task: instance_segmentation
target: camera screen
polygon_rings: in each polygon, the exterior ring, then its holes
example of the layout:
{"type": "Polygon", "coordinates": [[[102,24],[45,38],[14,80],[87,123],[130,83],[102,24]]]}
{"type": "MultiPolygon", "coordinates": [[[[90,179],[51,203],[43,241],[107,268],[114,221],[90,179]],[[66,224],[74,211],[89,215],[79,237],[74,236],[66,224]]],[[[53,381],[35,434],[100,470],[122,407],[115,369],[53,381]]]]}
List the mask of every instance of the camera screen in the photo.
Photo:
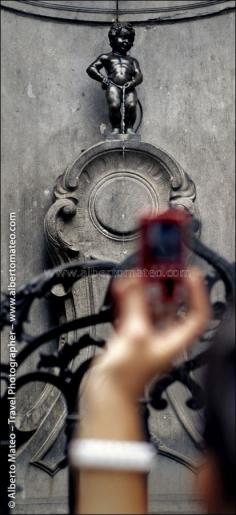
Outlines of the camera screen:
{"type": "Polygon", "coordinates": [[[147,239],[150,252],[153,258],[157,259],[162,258],[162,259],[179,260],[181,255],[181,231],[180,227],[176,224],[165,222],[162,223],[158,222],[150,225],[147,230],[147,239]]]}

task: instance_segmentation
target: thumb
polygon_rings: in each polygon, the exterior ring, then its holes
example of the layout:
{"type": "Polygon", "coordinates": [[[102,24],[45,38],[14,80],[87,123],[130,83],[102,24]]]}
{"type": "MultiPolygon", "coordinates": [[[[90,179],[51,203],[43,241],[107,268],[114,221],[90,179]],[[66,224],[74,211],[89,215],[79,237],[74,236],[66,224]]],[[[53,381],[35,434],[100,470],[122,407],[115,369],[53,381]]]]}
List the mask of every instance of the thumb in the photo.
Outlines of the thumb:
{"type": "Polygon", "coordinates": [[[124,276],[114,281],[112,292],[115,305],[115,314],[118,320],[118,328],[122,328],[125,331],[135,324],[136,330],[142,328],[147,331],[151,326],[150,318],[149,314],[147,296],[147,292],[142,279],[139,275],[138,271],[130,271],[128,276],[124,276]]]}

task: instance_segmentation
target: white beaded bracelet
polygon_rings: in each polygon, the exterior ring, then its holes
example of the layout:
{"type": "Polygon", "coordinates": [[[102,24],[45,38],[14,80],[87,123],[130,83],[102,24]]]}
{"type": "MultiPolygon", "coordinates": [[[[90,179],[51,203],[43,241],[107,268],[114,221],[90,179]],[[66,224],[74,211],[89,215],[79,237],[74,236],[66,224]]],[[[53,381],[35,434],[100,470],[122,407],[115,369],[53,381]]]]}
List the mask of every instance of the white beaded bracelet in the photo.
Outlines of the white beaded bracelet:
{"type": "Polygon", "coordinates": [[[78,439],[72,441],[69,452],[70,461],[73,466],[81,468],[118,470],[148,472],[151,470],[153,461],[157,453],[151,444],[144,442],[115,441],[109,440],[83,439],[77,440],[78,439]]]}

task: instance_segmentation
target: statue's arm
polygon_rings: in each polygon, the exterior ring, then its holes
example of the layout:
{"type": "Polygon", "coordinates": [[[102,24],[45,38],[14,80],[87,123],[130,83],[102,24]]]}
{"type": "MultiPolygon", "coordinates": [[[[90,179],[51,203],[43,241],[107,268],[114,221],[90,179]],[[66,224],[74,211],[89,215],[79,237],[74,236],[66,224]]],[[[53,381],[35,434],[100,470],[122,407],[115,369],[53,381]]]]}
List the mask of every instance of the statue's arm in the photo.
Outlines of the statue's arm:
{"type": "Polygon", "coordinates": [[[142,83],[143,79],[143,75],[141,71],[140,66],[137,60],[135,59],[133,59],[133,64],[134,72],[132,82],[133,86],[135,87],[142,83]]]}
{"type": "Polygon", "coordinates": [[[99,82],[105,82],[108,80],[106,76],[99,71],[104,67],[104,65],[107,55],[101,55],[88,67],[86,71],[89,76],[93,79],[98,81],[99,82]]]}

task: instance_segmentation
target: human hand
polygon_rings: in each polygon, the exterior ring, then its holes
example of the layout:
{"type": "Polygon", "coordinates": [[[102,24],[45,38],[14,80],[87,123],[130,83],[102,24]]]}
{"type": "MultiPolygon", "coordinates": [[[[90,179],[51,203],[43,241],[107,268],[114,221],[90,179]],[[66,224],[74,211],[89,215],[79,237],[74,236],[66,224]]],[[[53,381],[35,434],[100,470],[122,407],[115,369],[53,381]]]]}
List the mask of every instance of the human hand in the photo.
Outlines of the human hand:
{"type": "Polygon", "coordinates": [[[108,343],[107,348],[102,356],[98,358],[92,371],[90,378],[92,380],[102,376],[108,378],[129,396],[136,399],[142,394],[145,387],[154,376],[166,372],[172,365],[173,361],[197,339],[207,327],[211,312],[207,294],[201,273],[198,269],[190,268],[189,273],[185,279],[187,299],[187,313],[180,319],[173,317],[166,322],[164,328],[157,329],[153,322],[149,307],[146,286],[142,278],[132,272],[132,278],[122,277],[114,281],[113,290],[113,296],[116,308],[117,318],[115,322],[115,333],[108,343]]]}
{"type": "Polygon", "coordinates": [[[104,76],[102,80],[102,89],[105,89],[106,90],[110,83],[109,79],[106,79],[108,78],[104,76]]]}
{"type": "Polygon", "coordinates": [[[132,81],[128,81],[130,82],[125,83],[124,87],[125,87],[126,92],[127,92],[134,89],[134,86],[132,81]]]}

